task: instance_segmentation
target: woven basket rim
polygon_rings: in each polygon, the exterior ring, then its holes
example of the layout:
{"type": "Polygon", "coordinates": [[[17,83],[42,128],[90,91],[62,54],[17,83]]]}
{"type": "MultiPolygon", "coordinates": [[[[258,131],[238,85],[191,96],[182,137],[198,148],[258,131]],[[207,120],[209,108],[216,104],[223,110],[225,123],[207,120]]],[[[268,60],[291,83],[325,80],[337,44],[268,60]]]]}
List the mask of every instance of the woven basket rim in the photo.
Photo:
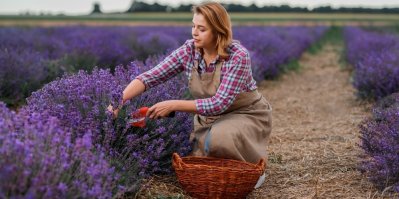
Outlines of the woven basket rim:
{"type": "Polygon", "coordinates": [[[255,171],[253,170],[264,171],[265,169],[265,163],[264,159],[260,159],[258,163],[256,164],[251,163],[232,159],[228,159],[211,157],[191,156],[181,157],[176,153],[173,153],[173,167],[180,170],[190,168],[202,169],[206,168],[214,170],[225,170],[227,169],[231,171],[255,171]],[[248,166],[253,168],[242,168],[226,167],[210,165],[202,164],[191,164],[184,161],[189,159],[208,160],[218,160],[227,161],[235,164],[244,165],[248,166]]]}

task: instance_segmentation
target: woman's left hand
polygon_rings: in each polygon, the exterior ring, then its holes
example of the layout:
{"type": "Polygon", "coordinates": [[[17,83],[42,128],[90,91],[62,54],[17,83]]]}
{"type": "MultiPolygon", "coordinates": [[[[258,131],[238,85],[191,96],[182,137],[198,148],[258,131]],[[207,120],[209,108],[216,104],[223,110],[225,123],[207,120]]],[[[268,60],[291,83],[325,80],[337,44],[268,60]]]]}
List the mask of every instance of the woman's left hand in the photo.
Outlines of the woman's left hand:
{"type": "Polygon", "coordinates": [[[171,112],[175,111],[176,100],[168,100],[167,101],[163,101],[156,104],[150,107],[147,112],[147,117],[151,118],[152,119],[158,119],[163,117],[167,117],[171,112]]]}
{"type": "Polygon", "coordinates": [[[107,108],[108,111],[112,113],[113,113],[113,117],[111,118],[116,119],[117,118],[119,111],[119,109],[114,109],[112,105],[109,105],[107,108]]]}

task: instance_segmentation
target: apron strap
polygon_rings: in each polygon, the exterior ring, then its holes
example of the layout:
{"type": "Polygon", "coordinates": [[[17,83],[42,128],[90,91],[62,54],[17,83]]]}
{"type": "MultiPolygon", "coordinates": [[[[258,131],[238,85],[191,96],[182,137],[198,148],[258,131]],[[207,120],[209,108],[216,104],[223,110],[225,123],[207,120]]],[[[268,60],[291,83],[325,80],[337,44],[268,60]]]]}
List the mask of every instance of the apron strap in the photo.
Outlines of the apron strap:
{"type": "Polygon", "coordinates": [[[221,76],[220,73],[221,75],[221,70],[223,62],[224,61],[218,61],[218,63],[214,66],[216,67],[215,70],[215,75],[219,76],[219,81],[221,76]]]}

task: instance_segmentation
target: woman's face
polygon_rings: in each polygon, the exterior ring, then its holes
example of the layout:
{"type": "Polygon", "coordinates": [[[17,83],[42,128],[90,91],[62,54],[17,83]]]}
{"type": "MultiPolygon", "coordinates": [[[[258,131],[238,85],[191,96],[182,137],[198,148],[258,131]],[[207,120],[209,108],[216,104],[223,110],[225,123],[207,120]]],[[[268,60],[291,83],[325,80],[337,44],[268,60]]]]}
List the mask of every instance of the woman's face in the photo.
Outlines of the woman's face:
{"type": "Polygon", "coordinates": [[[215,35],[214,35],[212,30],[208,23],[206,22],[205,17],[201,14],[194,14],[192,22],[193,22],[192,29],[192,36],[194,40],[195,47],[200,48],[210,49],[215,48],[215,35]]]}

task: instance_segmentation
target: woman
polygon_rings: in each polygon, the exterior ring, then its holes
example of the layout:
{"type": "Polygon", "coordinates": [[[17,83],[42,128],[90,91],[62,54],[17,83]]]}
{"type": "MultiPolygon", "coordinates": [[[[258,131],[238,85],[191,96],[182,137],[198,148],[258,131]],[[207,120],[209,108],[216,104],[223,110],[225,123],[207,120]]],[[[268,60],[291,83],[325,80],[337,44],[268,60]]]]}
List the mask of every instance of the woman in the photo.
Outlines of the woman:
{"type": "MultiPolygon", "coordinates": [[[[171,100],[159,102],[148,109],[147,115],[149,118],[156,119],[168,116],[173,111],[194,112],[194,130],[189,138],[193,145],[192,155],[235,159],[249,162],[256,163],[262,158],[266,158],[266,142],[271,130],[271,107],[264,97],[257,90],[256,83],[252,76],[250,56],[247,50],[238,42],[232,40],[231,22],[228,14],[222,5],[214,2],[208,2],[193,7],[192,34],[193,39],[188,40],[179,48],[173,52],[154,68],[137,76],[123,91],[123,102],[138,96],[145,91],[168,80],[181,72],[185,72],[189,80],[189,90],[196,100],[171,100]]],[[[114,110],[116,115],[118,110],[114,110]]]]}

